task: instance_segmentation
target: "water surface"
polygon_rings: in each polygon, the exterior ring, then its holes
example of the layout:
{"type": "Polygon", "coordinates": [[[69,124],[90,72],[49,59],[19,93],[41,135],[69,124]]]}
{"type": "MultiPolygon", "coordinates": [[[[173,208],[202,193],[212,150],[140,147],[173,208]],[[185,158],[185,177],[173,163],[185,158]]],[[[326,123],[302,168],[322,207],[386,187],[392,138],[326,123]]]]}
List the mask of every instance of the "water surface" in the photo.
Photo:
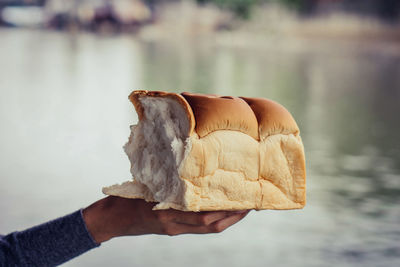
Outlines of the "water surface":
{"type": "Polygon", "coordinates": [[[101,187],[129,179],[129,163],[121,148],[129,134],[129,125],[138,120],[127,97],[132,89],[183,91],[266,97],[280,102],[290,110],[298,122],[306,150],[308,203],[303,211],[268,211],[252,212],[245,220],[219,235],[166,237],[158,236],[127,237],[114,240],[64,265],[74,266],[265,266],[399,266],[400,262],[400,126],[400,59],[398,51],[365,47],[355,43],[329,43],[295,46],[284,44],[255,49],[218,46],[209,41],[199,45],[192,41],[173,43],[139,41],[129,36],[66,35],[61,33],[2,29],[0,35],[0,233],[20,230],[81,208],[102,197],[101,187]]]}

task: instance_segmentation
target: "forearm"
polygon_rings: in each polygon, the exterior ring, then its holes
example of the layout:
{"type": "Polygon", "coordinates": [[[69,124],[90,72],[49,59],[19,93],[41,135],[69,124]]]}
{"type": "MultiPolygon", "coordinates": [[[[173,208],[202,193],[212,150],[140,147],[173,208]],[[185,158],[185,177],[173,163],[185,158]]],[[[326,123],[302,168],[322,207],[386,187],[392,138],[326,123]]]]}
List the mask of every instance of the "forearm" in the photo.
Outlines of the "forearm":
{"type": "Polygon", "coordinates": [[[15,232],[1,238],[0,247],[0,260],[1,266],[55,266],[67,261],[97,246],[87,230],[80,210],[68,215],[57,219],[28,229],[20,232],[15,232]]]}

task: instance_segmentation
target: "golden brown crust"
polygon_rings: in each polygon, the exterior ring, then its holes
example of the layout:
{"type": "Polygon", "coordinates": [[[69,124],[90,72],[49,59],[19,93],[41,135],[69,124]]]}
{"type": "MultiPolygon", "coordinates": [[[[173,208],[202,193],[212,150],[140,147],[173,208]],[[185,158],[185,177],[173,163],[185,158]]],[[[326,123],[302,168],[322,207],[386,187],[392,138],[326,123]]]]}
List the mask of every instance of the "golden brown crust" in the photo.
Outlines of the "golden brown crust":
{"type": "Polygon", "coordinates": [[[144,110],[139,98],[144,96],[155,97],[165,97],[173,99],[178,101],[182,106],[184,108],[190,124],[188,135],[189,136],[193,133],[195,125],[195,118],[191,107],[187,101],[186,102],[185,98],[178,94],[161,91],[160,91],[137,90],[132,92],[129,96],[130,101],[132,102],[138,114],[139,120],[142,120],[144,117],[144,110]]]}
{"type": "Polygon", "coordinates": [[[259,127],[259,133],[261,140],[271,135],[280,134],[290,134],[299,135],[299,129],[295,121],[290,113],[281,105],[271,100],[262,98],[258,98],[240,97],[250,106],[254,113],[257,119],[259,127]]]}
{"type": "Polygon", "coordinates": [[[221,130],[235,130],[247,134],[257,140],[259,140],[257,119],[253,111],[245,101],[237,97],[226,96],[222,96],[198,94],[184,92],[182,95],[185,98],[192,108],[195,118],[196,124],[195,128],[197,133],[201,138],[214,131],[221,130]]]}
{"type": "Polygon", "coordinates": [[[144,110],[139,100],[138,100],[140,96],[142,96],[146,95],[148,91],[146,90],[135,90],[129,95],[129,99],[133,104],[138,115],[139,120],[142,120],[144,117],[144,110]]]}

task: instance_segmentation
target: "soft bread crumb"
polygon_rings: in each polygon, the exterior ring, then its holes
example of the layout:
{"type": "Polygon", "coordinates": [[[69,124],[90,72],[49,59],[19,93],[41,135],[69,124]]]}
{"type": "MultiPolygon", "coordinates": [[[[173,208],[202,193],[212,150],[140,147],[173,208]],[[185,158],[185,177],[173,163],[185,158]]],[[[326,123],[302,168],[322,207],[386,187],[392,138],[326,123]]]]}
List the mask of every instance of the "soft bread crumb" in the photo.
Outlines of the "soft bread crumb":
{"type": "Polygon", "coordinates": [[[170,203],[182,202],[177,198],[182,197],[183,184],[178,174],[178,170],[186,154],[186,147],[190,147],[190,142],[186,142],[189,123],[186,115],[180,104],[170,99],[164,99],[153,97],[140,97],[139,99],[144,109],[144,118],[136,126],[132,127],[131,135],[128,142],[124,148],[132,165],[131,170],[133,177],[136,181],[145,185],[153,197],[156,202],[172,202],[170,203]]]}

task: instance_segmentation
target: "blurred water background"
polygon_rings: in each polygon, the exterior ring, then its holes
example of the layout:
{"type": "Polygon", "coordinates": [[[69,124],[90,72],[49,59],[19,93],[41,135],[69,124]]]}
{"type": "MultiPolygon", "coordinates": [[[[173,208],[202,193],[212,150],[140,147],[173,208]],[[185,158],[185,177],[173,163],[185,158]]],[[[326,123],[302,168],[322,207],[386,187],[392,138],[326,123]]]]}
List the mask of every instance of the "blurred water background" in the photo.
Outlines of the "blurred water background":
{"type": "Polygon", "coordinates": [[[400,266],[400,54],[399,1],[299,1],[266,2],[255,1],[120,1],[70,1],[73,5],[59,5],[54,1],[0,1],[1,22],[0,43],[0,230],[3,234],[35,225],[81,208],[102,197],[101,187],[130,179],[129,163],[121,148],[129,134],[129,125],[137,122],[137,115],[126,97],[134,89],[181,91],[264,97],[278,101],[288,108],[298,122],[305,147],[307,162],[307,205],[304,210],[251,212],[244,220],[221,234],[204,236],[190,235],[174,237],[150,236],[118,238],[69,262],[63,266],[250,266],[400,266]],[[119,14],[116,10],[126,11],[125,17],[119,14]]]}

